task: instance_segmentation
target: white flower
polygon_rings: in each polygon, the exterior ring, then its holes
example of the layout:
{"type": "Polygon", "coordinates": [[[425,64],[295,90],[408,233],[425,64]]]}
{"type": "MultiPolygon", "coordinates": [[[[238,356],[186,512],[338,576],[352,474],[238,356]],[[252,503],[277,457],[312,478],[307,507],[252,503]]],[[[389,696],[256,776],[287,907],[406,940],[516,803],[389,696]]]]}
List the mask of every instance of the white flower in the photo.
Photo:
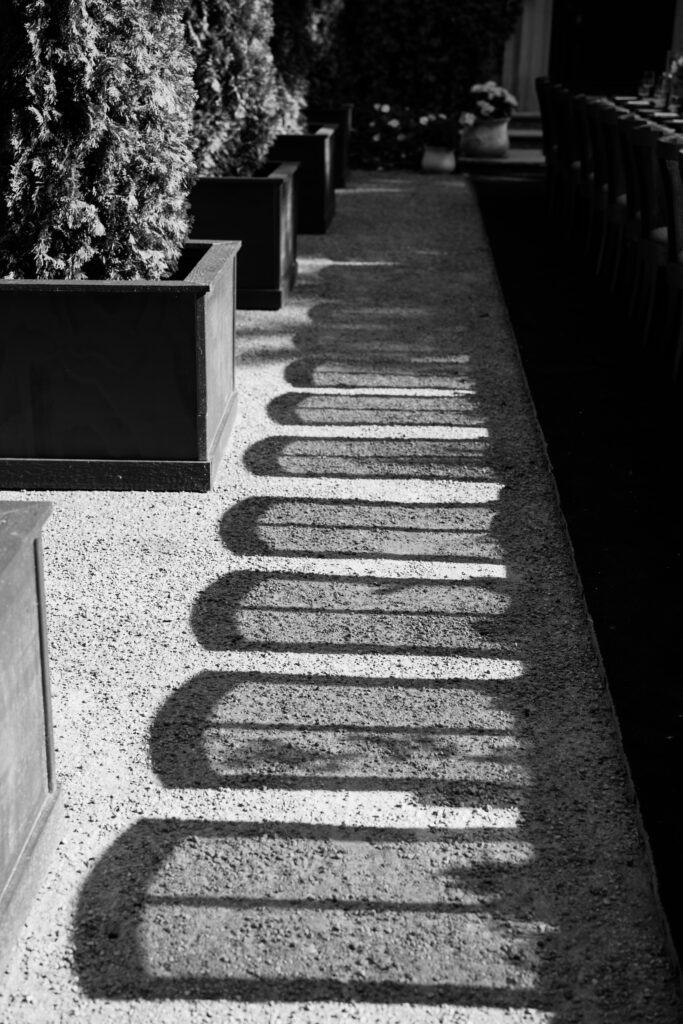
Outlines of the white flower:
{"type": "Polygon", "coordinates": [[[460,114],[459,121],[460,126],[465,127],[469,127],[473,125],[476,121],[476,116],[471,112],[467,111],[460,114]]]}
{"type": "Polygon", "coordinates": [[[372,141],[377,142],[381,140],[381,133],[377,133],[372,136],[372,141]]]}
{"type": "Polygon", "coordinates": [[[382,104],[379,109],[383,113],[389,113],[391,108],[389,104],[382,104]]]}
{"type": "Polygon", "coordinates": [[[400,122],[397,118],[392,118],[387,122],[388,126],[393,127],[391,128],[396,128],[400,127],[400,122]]]}
{"type": "Polygon", "coordinates": [[[479,112],[482,117],[487,117],[491,115],[495,112],[495,107],[490,103],[485,100],[479,100],[476,102],[476,106],[479,112]]]}
{"type": "Polygon", "coordinates": [[[419,124],[422,126],[426,126],[430,121],[430,117],[424,115],[419,118],[419,124]]]}

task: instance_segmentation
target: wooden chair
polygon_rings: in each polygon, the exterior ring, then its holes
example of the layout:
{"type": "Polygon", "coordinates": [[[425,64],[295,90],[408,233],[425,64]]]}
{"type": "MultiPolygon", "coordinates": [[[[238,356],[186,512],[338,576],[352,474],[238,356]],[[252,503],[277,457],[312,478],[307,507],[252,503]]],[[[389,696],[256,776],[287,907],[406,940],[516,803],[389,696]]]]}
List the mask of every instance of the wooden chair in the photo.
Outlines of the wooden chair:
{"type": "Polygon", "coordinates": [[[675,134],[659,138],[656,148],[660,169],[665,205],[667,249],[666,275],[667,291],[667,314],[659,347],[663,371],[666,378],[674,381],[679,377],[683,352],[683,179],[681,175],[683,158],[683,134],[675,134]]]}
{"type": "Polygon", "coordinates": [[[606,227],[602,262],[599,268],[611,295],[616,289],[629,216],[628,207],[627,182],[618,132],[619,113],[616,107],[609,102],[600,106],[598,114],[598,122],[604,146],[604,153],[607,175],[607,196],[606,227]]]}
{"type": "Polygon", "coordinates": [[[573,97],[577,147],[580,166],[580,177],[576,239],[581,256],[585,258],[589,248],[593,228],[594,208],[594,172],[593,151],[588,121],[588,105],[591,99],[581,93],[573,97]]]}
{"type": "Polygon", "coordinates": [[[639,126],[645,126],[646,122],[638,116],[627,113],[617,114],[616,126],[617,141],[621,155],[621,165],[624,177],[625,187],[626,221],[623,232],[621,249],[615,282],[615,291],[622,309],[628,309],[630,297],[636,292],[639,270],[639,247],[641,232],[641,203],[635,155],[632,139],[632,130],[639,126]]]}
{"type": "Polygon", "coordinates": [[[535,81],[536,89],[539,105],[543,135],[542,146],[545,159],[546,171],[546,204],[547,212],[550,217],[554,216],[558,208],[560,184],[558,138],[553,101],[551,94],[553,87],[548,77],[538,77],[535,81]]]}
{"type": "Polygon", "coordinates": [[[634,125],[629,131],[633,150],[640,203],[640,234],[638,242],[638,280],[629,309],[629,315],[633,320],[637,337],[645,347],[649,347],[652,334],[657,338],[666,295],[666,267],[668,259],[668,231],[662,178],[658,164],[657,149],[658,140],[673,133],[668,129],[648,123],[634,125]]]}
{"type": "Polygon", "coordinates": [[[547,94],[550,99],[551,115],[556,131],[557,146],[558,200],[556,207],[556,215],[559,222],[559,227],[566,239],[571,239],[575,232],[577,212],[580,192],[581,172],[573,97],[569,90],[552,83],[547,94]]]}
{"type": "Polygon", "coordinates": [[[602,269],[607,237],[609,206],[609,168],[602,119],[602,112],[606,101],[598,97],[592,97],[587,100],[585,108],[586,120],[592,154],[592,195],[593,213],[591,219],[591,226],[585,256],[591,271],[596,276],[602,269]]]}

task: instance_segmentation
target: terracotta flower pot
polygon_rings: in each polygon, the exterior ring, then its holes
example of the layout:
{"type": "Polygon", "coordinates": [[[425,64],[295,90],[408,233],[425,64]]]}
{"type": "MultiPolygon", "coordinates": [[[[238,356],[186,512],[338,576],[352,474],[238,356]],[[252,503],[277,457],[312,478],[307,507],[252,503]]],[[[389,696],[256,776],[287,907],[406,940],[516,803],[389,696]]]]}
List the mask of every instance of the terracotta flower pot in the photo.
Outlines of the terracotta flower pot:
{"type": "Polygon", "coordinates": [[[461,139],[461,152],[464,157],[493,158],[505,156],[510,147],[508,128],[509,124],[509,118],[502,118],[498,119],[491,118],[476,121],[473,125],[466,127],[463,131],[461,139]]]}

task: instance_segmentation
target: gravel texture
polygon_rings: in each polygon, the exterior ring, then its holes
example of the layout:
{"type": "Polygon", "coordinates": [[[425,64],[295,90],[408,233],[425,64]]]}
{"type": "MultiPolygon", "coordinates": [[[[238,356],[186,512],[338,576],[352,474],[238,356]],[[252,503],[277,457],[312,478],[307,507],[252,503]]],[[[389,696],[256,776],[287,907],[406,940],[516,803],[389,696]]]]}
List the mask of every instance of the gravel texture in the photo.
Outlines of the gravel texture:
{"type": "Polygon", "coordinates": [[[366,1022],[370,1024],[673,1024],[683,1017],[619,742],[549,470],[473,195],[464,179],[392,173],[357,174],[338,198],[338,214],[327,237],[300,239],[300,280],[293,299],[283,311],[238,313],[239,421],[217,488],[212,494],[30,493],[55,505],[44,535],[57,757],[66,805],[65,835],[22,935],[0,997],[2,1024],[73,1021],[366,1022]]]}

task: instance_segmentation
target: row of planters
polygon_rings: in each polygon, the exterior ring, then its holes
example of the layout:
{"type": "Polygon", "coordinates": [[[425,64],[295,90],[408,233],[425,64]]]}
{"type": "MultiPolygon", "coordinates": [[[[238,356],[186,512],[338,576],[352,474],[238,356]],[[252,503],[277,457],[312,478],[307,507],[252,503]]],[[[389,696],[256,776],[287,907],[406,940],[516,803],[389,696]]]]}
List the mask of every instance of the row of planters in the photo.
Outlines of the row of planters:
{"type": "MultiPolygon", "coordinates": [[[[308,112],[306,66],[330,45],[331,34],[320,31],[321,0],[234,0],[29,0],[10,0],[0,48],[0,478],[0,488],[211,489],[236,415],[234,355],[234,307],[280,308],[295,281],[297,232],[325,232],[334,212],[334,184],[343,185],[348,142],[349,106],[308,112]]],[[[331,26],[340,0],[329,0],[331,26]]]]}

